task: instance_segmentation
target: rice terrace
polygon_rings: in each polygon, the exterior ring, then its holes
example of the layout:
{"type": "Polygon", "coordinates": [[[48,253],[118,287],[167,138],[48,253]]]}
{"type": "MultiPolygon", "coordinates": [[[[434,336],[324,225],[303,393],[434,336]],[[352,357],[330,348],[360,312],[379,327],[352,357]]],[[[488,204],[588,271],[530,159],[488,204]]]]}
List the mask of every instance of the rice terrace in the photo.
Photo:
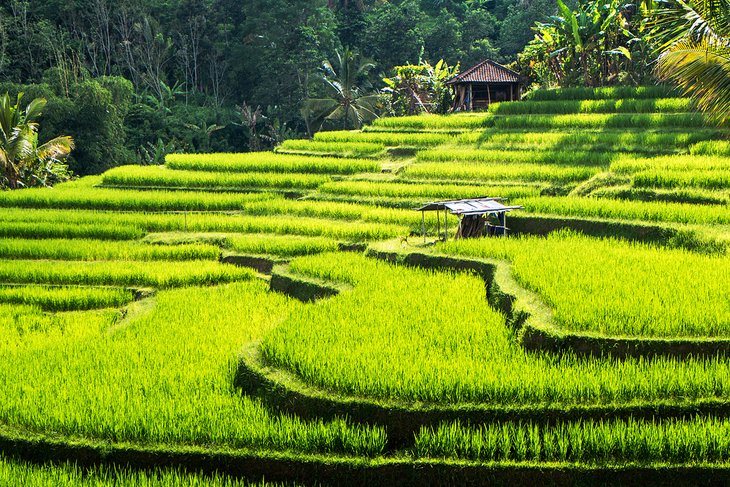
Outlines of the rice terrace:
{"type": "MultiPolygon", "coordinates": [[[[0,135],[0,257],[0,486],[487,485],[730,485],[730,116],[729,3],[702,1],[638,2],[629,7],[607,0],[526,2],[554,10],[552,17],[530,10],[528,39],[512,52],[508,41],[517,10],[454,1],[439,11],[414,0],[380,2],[308,2],[304,9],[339,35],[342,49],[327,58],[307,97],[285,107],[301,125],[287,130],[274,107],[236,106],[237,122],[213,123],[205,115],[214,105],[205,68],[181,69],[183,35],[163,42],[162,23],[142,23],[130,43],[88,44],[83,69],[64,64],[62,47],[36,80],[14,55],[0,60],[0,135]],[[357,56],[345,43],[347,15],[361,14],[365,39],[378,39],[376,28],[417,6],[432,30],[447,13],[464,29],[455,39],[467,38],[469,18],[497,24],[491,61],[478,50],[473,64],[388,65],[388,50],[372,51],[373,65],[353,69],[357,56]],[[387,74],[384,90],[366,92],[367,72],[377,66],[387,74]],[[184,87],[151,78],[156,52],[167,78],[184,72],[184,87]],[[594,21],[596,46],[571,35],[573,20],[583,36],[594,21]],[[130,141],[147,130],[156,136],[132,151],[130,141]],[[116,137],[127,145],[116,149],[93,145],[116,137]],[[702,71],[713,48],[723,60],[702,71]],[[699,58],[673,52],[702,45],[699,58]],[[106,99],[107,109],[83,107],[106,99]],[[74,105],[74,123],[63,120],[74,105]]],[[[19,42],[23,35],[2,20],[47,15],[25,1],[0,8],[1,38],[19,42]]],[[[327,34],[280,27],[260,0],[240,8],[284,38],[327,34]]],[[[190,37],[213,21],[197,19],[184,25],[190,37]]],[[[94,19],[119,7],[97,0],[94,19]]],[[[265,67],[298,61],[251,57],[265,67]]],[[[434,56],[436,42],[426,35],[421,52],[434,56]]]]}

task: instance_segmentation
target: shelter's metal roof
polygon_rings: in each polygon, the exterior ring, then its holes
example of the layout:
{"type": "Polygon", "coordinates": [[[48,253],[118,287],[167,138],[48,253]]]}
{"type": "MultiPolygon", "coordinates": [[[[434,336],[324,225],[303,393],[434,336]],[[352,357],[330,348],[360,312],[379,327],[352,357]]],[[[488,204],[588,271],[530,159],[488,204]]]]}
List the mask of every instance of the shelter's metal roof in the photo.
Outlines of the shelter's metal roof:
{"type": "Polygon", "coordinates": [[[515,83],[520,81],[520,75],[514,71],[507,68],[493,61],[488,59],[466,70],[447,81],[447,84],[465,83],[474,82],[478,83],[482,82],[501,83],[515,83]]]}
{"type": "Polygon", "coordinates": [[[417,209],[417,211],[434,211],[446,209],[450,210],[452,214],[461,215],[477,215],[491,213],[502,213],[517,209],[522,209],[522,206],[507,206],[501,203],[504,199],[502,198],[489,198],[483,197],[483,198],[452,200],[428,203],[422,207],[417,209]]]}

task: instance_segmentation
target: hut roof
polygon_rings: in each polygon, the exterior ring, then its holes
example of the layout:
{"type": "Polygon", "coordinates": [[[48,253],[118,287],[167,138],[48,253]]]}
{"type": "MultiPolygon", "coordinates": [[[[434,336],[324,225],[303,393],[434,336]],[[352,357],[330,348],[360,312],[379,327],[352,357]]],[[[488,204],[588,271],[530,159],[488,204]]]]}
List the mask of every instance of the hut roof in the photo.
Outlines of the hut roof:
{"type": "Polygon", "coordinates": [[[488,59],[466,70],[447,81],[447,84],[468,83],[515,83],[520,81],[520,75],[513,71],[493,61],[488,59]]]}
{"type": "Polygon", "coordinates": [[[416,211],[434,211],[441,210],[448,208],[452,214],[461,215],[477,215],[489,213],[504,213],[516,209],[522,209],[522,206],[506,206],[502,204],[503,198],[478,198],[472,199],[453,200],[428,203],[416,211]]]}

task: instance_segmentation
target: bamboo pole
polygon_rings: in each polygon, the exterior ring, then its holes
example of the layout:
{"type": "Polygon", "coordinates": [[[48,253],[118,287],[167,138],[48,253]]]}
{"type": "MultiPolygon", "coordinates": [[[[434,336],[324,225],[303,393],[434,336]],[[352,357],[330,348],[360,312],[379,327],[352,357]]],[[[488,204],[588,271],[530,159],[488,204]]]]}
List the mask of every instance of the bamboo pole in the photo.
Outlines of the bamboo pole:
{"type": "Polygon", "coordinates": [[[425,211],[422,211],[422,232],[424,243],[425,245],[426,241],[425,220],[425,211]]]}
{"type": "Polygon", "coordinates": [[[448,238],[447,222],[448,218],[448,210],[446,207],[444,210],[445,214],[444,229],[444,242],[446,242],[448,238]]]}

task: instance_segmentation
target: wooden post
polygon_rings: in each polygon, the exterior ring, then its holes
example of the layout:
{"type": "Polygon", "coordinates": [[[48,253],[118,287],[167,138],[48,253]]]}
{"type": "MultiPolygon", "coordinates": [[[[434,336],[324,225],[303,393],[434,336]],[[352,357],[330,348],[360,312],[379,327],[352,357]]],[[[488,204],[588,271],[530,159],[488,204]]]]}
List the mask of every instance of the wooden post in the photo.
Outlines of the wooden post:
{"type": "Polygon", "coordinates": [[[489,84],[487,82],[487,88],[488,102],[488,106],[491,105],[491,97],[489,84]]]}
{"type": "Polygon", "coordinates": [[[472,111],[473,109],[473,94],[472,85],[470,82],[469,87],[469,110],[472,111]]]}
{"type": "Polygon", "coordinates": [[[444,209],[445,213],[444,232],[444,242],[446,242],[448,238],[447,220],[448,218],[448,208],[446,208],[444,209]]]}
{"type": "Polygon", "coordinates": [[[438,211],[436,212],[437,218],[437,238],[440,238],[440,212],[438,211]]]}
{"type": "Polygon", "coordinates": [[[422,211],[422,232],[424,243],[425,245],[426,241],[425,220],[425,211],[422,211]]]}

